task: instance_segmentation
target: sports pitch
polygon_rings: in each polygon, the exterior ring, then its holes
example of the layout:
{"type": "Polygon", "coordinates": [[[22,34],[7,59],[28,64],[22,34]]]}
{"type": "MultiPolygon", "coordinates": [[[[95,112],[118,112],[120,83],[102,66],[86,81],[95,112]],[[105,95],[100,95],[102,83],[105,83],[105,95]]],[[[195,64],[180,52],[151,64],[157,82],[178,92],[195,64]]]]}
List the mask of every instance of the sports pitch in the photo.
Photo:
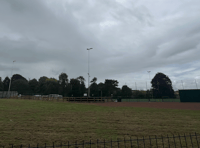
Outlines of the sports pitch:
{"type": "Polygon", "coordinates": [[[83,104],[79,103],[59,102],[28,100],[6,99],[0,99],[0,145],[5,145],[12,144],[17,145],[21,144],[26,145],[30,144],[36,146],[36,144],[43,145],[46,143],[52,145],[52,142],[65,142],[69,141],[72,142],[85,140],[86,141],[92,140],[93,141],[106,139],[107,140],[121,138],[128,138],[136,136],[141,137],[143,136],[160,135],[166,136],[172,134],[179,134],[200,133],[200,110],[168,109],[153,108],[137,107],[117,107],[101,106],[87,103],[83,104]]]}

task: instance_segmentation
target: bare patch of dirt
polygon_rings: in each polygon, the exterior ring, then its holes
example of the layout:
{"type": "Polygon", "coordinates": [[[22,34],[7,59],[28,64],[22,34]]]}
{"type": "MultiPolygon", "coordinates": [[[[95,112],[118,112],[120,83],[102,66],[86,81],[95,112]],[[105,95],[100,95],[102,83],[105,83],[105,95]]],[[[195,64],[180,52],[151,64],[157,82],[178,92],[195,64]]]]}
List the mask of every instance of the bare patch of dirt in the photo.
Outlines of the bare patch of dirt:
{"type": "Polygon", "coordinates": [[[200,110],[200,103],[189,103],[173,102],[107,102],[105,103],[84,103],[86,104],[97,105],[101,106],[116,107],[140,107],[155,108],[172,109],[176,109],[193,110],[200,110]]]}

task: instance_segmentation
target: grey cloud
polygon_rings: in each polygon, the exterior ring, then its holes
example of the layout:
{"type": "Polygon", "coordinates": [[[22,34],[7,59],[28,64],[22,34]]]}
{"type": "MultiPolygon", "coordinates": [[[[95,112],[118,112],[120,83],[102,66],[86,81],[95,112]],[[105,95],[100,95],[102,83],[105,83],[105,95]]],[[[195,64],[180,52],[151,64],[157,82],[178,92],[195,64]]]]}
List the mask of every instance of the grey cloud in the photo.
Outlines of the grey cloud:
{"type": "MultiPolygon", "coordinates": [[[[91,77],[97,76],[99,82],[103,81],[108,78],[115,78],[120,80],[120,86],[127,83],[134,88],[134,83],[127,82],[133,80],[131,75],[134,75],[135,81],[142,81],[148,78],[147,70],[155,71],[152,75],[159,71],[167,72],[169,77],[177,80],[182,76],[189,77],[189,72],[178,74],[173,72],[190,67],[196,67],[194,61],[199,62],[199,54],[200,24],[199,19],[200,13],[197,8],[199,1],[183,1],[179,2],[165,1],[161,3],[155,3],[155,6],[145,1],[134,1],[118,2],[110,0],[106,1],[80,1],[76,0],[70,1],[52,1],[48,0],[44,1],[9,0],[0,2],[0,57],[2,78],[9,74],[12,66],[12,60],[16,58],[15,72],[20,73],[26,77],[37,78],[44,75],[51,77],[58,77],[59,73],[66,72],[70,78],[82,75],[87,79],[88,63],[88,53],[87,48],[93,48],[90,52],[90,71],[91,77]],[[193,63],[188,66],[187,63],[193,63]],[[186,65],[181,68],[180,65],[186,65]]],[[[200,71],[197,67],[193,72],[193,77],[200,71]]],[[[144,85],[140,87],[146,87],[144,82],[144,85]]]]}

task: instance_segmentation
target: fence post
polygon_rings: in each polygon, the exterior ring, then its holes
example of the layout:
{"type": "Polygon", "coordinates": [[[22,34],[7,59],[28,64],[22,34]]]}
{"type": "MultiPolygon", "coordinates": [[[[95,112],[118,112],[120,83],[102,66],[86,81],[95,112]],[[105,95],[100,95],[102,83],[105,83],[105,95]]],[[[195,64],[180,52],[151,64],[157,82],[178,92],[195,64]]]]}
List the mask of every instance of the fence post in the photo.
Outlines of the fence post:
{"type": "Polygon", "coordinates": [[[176,148],[176,144],[174,134],[173,135],[173,136],[175,147],[176,148]]]}
{"type": "Polygon", "coordinates": [[[112,137],[111,139],[111,148],[112,148],[112,137]]]}
{"type": "Polygon", "coordinates": [[[191,134],[190,132],[190,137],[192,146],[193,148],[192,136],[191,138],[191,134]]]}
{"type": "Polygon", "coordinates": [[[199,148],[199,145],[196,132],[195,133],[197,142],[198,148],[199,148]]]}
{"type": "Polygon", "coordinates": [[[145,148],[145,140],[143,135],[143,140],[144,146],[145,148]]]}
{"type": "Polygon", "coordinates": [[[119,139],[117,137],[118,147],[119,148],[119,139]]]}
{"type": "Polygon", "coordinates": [[[126,148],[125,136],[124,138],[124,142],[125,148],[126,148]]]}
{"type": "Polygon", "coordinates": [[[164,148],[164,145],[163,136],[161,135],[163,147],[164,148]]]}
{"type": "Polygon", "coordinates": [[[137,142],[138,148],[139,148],[138,137],[137,138],[137,142]]]}
{"type": "Polygon", "coordinates": [[[186,146],[187,148],[187,143],[185,133],[184,132],[185,143],[186,141],[186,146]]]}
{"type": "Polygon", "coordinates": [[[104,140],[104,148],[105,148],[105,138],[104,140]]]}
{"type": "Polygon", "coordinates": [[[168,143],[169,148],[170,147],[169,138],[167,133],[168,143]]]}
{"type": "Polygon", "coordinates": [[[180,135],[179,133],[180,146],[182,147],[180,135]]]}
{"type": "Polygon", "coordinates": [[[132,140],[130,136],[131,146],[131,148],[132,148],[132,140]]]}
{"type": "Polygon", "coordinates": [[[151,139],[149,135],[150,145],[151,148],[151,139]]]}
{"type": "Polygon", "coordinates": [[[157,136],[155,134],[156,144],[157,148],[158,148],[157,140],[157,136]]]}

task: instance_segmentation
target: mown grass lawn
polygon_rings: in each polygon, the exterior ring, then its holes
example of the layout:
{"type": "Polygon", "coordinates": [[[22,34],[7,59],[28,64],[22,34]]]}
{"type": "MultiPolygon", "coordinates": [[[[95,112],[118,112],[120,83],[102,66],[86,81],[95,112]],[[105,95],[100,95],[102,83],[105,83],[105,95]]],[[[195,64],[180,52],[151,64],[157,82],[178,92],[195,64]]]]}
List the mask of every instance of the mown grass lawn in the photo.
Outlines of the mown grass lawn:
{"type": "Polygon", "coordinates": [[[144,136],[148,137],[152,135],[162,135],[164,136],[172,134],[179,134],[200,133],[200,111],[168,109],[139,108],[129,107],[104,107],[93,105],[80,104],[64,102],[39,101],[33,100],[2,99],[1,99],[0,100],[0,145],[5,145],[12,144],[17,145],[21,144],[29,146],[28,144],[36,146],[36,144],[43,145],[46,143],[52,145],[52,142],[56,141],[57,143],[70,141],[71,142],[86,140],[85,141],[93,140],[93,141],[106,139],[107,140],[121,138],[128,138],[137,136],[140,137],[144,136]]]}

